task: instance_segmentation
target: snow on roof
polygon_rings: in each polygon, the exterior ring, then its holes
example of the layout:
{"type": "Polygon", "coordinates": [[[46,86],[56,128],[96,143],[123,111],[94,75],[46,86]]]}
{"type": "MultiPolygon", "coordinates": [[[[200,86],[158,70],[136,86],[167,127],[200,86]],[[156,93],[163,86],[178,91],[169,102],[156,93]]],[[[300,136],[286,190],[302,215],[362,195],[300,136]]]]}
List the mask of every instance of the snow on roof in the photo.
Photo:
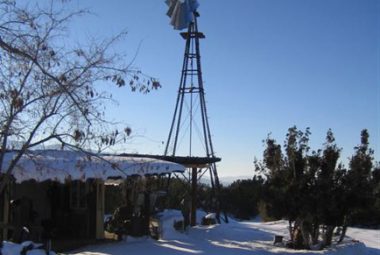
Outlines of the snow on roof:
{"type": "MultiPolygon", "coordinates": [[[[62,150],[38,150],[30,151],[23,155],[12,172],[12,176],[16,179],[16,182],[20,183],[27,180],[34,180],[40,182],[48,180],[54,180],[62,183],[68,180],[86,180],[92,178],[101,179],[105,181],[108,179],[125,178],[128,176],[137,175],[143,176],[148,175],[163,174],[175,172],[183,172],[185,167],[179,164],[151,158],[130,157],[113,155],[89,154],[83,152],[62,150]]],[[[5,171],[13,158],[17,155],[17,152],[7,152],[4,158],[3,171],[5,171]]]]}

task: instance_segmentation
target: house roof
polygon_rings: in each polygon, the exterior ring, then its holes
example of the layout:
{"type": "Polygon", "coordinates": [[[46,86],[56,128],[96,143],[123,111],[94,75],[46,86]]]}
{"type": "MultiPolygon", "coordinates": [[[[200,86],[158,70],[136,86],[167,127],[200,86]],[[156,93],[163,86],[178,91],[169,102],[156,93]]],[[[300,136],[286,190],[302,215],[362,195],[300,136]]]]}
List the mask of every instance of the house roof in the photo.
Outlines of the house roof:
{"type": "MultiPolygon", "coordinates": [[[[64,183],[67,180],[85,180],[93,178],[101,179],[105,181],[110,179],[125,178],[128,176],[138,175],[143,176],[148,175],[165,174],[175,172],[182,172],[186,170],[183,165],[155,158],[97,154],[88,154],[83,152],[63,150],[35,150],[24,154],[21,158],[12,172],[12,175],[18,183],[29,180],[34,180],[40,182],[48,180],[52,180],[64,183]]],[[[5,171],[13,158],[17,155],[17,152],[6,152],[2,171],[5,171]]]]}

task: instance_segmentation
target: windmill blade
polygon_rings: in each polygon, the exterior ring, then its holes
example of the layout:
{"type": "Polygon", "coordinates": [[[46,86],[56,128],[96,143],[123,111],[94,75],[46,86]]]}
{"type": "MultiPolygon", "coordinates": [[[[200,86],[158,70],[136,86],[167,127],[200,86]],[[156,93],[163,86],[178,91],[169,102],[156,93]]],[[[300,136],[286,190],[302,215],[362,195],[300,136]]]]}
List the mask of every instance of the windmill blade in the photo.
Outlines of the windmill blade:
{"type": "Polygon", "coordinates": [[[167,0],[165,1],[169,8],[167,12],[167,15],[171,18],[170,23],[176,30],[181,30],[187,28],[189,24],[193,21],[193,12],[198,8],[199,4],[197,0],[167,0]]]}

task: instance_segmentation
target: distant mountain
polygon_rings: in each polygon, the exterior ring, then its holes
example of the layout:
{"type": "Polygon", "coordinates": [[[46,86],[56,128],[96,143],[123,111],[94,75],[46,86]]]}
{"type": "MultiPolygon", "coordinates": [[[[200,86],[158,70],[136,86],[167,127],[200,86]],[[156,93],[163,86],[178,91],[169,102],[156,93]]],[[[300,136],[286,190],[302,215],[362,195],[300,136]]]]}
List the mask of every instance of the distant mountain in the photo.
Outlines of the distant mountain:
{"type": "MultiPolygon", "coordinates": [[[[221,176],[223,177],[219,177],[219,179],[220,183],[224,186],[227,186],[234,182],[234,181],[239,180],[247,179],[251,179],[254,177],[252,176],[221,176]]],[[[210,180],[208,176],[204,176],[200,181],[202,182],[200,183],[209,184],[210,186],[210,180]]]]}
{"type": "Polygon", "coordinates": [[[231,184],[232,183],[237,180],[251,179],[253,178],[253,174],[252,176],[244,175],[246,176],[225,176],[219,177],[220,183],[226,186],[231,184]]]}
{"type": "MultiPolygon", "coordinates": [[[[36,146],[35,146],[31,149],[34,150],[62,150],[62,145],[60,144],[49,144],[47,145],[41,144],[36,146]]],[[[10,140],[12,141],[8,141],[8,145],[7,148],[12,150],[16,150],[21,149],[24,144],[25,143],[20,141],[16,141],[10,140]]]]}

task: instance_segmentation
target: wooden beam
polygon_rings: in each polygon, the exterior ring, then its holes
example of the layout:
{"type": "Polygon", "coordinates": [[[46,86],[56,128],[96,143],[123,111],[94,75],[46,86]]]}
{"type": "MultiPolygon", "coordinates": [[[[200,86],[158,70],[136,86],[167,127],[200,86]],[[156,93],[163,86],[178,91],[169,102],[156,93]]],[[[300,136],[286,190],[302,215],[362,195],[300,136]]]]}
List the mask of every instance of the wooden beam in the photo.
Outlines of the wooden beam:
{"type": "Polygon", "coordinates": [[[193,32],[189,33],[187,32],[183,32],[179,34],[181,35],[181,37],[186,40],[189,38],[197,38],[204,39],[205,37],[205,35],[201,32],[193,32]]]}
{"type": "Polygon", "coordinates": [[[3,213],[3,219],[1,219],[2,221],[3,229],[2,238],[3,240],[7,240],[8,238],[8,229],[12,227],[10,227],[8,226],[9,222],[10,204],[10,185],[8,184],[3,191],[3,194],[1,194],[3,197],[3,209],[2,207],[3,213]]]}
{"type": "Polygon", "coordinates": [[[190,220],[190,224],[191,226],[195,226],[196,224],[196,214],[197,204],[196,206],[197,198],[197,168],[193,167],[195,168],[192,168],[192,177],[191,188],[192,186],[191,193],[191,207],[190,220]]]}
{"type": "Polygon", "coordinates": [[[105,189],[104,182],[100,180],[96,180],[95,184],[96,186],[96,239],[104,239],[104,215],[105,189]]]}
{"type": "Polygon", "coordinates": [[[210,164],[220,162],[222,158],[214,157],[202,157],[174,156],[157,155],[141,154],[133,154],[124,153],[118,155],[121,156],[139,157],[146,158],[151,158],[168,161],[171,162],[181,164],[188,168],[193,167],[202,168],[206,167],[210,164]]]}

